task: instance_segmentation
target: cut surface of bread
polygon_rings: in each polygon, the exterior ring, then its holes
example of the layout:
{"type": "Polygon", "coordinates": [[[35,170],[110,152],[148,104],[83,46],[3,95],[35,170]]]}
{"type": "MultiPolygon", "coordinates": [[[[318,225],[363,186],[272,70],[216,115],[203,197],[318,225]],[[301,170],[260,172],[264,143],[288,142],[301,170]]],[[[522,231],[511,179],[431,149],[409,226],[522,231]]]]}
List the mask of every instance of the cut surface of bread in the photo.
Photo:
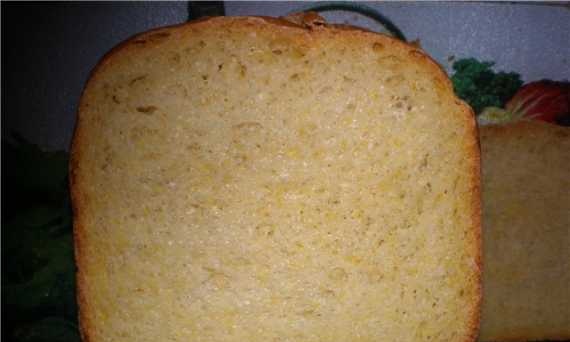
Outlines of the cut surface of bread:
{"type": "Polygon", "coordinates": [[[81,329],[85,341],[298,341],[472,341],[477,333],[480,301],[480,230],[479,155],[475,123],[470,109],[455,97],[445,73],[420,49],[379,34],[321,24],[319,20],[298,24],[269,18],[223,17],[153,31],[133,38],[111,52],[96,68],[82,96],[72,152],[71,174],[75,221],[81,329]]]}
{"type": "Polygon", "coordinates": [[[481,137],[483,174],[484,272],[484,294],[480,341],[515,341],[570,340],[570,128],[534,121],[523,121],[518,123],[501,126],[485,126],[480,129],[481,137]]]}

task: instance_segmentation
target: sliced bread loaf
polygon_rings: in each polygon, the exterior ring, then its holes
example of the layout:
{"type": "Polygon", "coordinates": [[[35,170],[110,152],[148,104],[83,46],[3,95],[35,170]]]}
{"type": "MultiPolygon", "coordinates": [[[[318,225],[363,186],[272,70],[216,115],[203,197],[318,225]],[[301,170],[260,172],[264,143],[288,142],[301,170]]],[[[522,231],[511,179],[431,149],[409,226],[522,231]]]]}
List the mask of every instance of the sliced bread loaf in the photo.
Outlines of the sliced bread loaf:
{"type": "Polygon", "coordinates": [[[483,165],[484,238],[485,274],[481,334],[480,341],[513,341],[570,340],[570,128],[534,121],[523,121],[518,123],[501,126],[485,126],[480,129],[483,165]]]}
{"type": "Polygon", "coordinates": [[[72,151],[71,175],[75,221],[81,328],[85,341],[250,341],[400,341],[473,341],[478,325],[480,294],[480,231],[479,154],[473,113],[456,97],[444,72],[422,50],[383,35],[345,27],[325,25],[316,15],[305,15],[291,21],[249,17],[219,17],[149,32],[124,42],[103,59],[93,73],[82,96],[72,151]]]}

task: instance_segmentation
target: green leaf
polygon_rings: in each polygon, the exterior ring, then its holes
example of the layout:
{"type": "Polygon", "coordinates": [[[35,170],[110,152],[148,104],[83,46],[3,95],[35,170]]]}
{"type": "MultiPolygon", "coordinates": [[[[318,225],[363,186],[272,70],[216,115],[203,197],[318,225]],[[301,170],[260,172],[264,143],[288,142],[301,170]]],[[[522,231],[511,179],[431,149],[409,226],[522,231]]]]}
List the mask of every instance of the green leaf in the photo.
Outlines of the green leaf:
{"type": "Polygon", "coordinates": [[[480,114],[485,107],[504,107],[505,103],[509,100],[522,85],[522,81],[519,74],[515,73],[495,72],[492,69],[494,63],[490,62],[481,62],[473,58],[457,60],[453,65],[454,73],[451,77],[456,94],[465,101],[472,107],[476,114],[480,114]]]}

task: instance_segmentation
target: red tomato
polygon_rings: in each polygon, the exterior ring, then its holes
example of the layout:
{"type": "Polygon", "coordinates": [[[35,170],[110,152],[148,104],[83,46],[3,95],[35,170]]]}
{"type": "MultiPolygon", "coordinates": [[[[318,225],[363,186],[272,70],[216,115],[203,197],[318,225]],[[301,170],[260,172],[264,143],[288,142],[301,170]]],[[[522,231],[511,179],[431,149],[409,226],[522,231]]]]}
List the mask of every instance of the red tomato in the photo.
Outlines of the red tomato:
{"type": "Polygon", "coordinates": [[[521,87],[507,103],[505,109],[515,117],[541,120],[549,122],[558,122],[567,121],[570,116],[570,82],[561,82],[546,80],[542,80],[529,83],[521,87]]]}

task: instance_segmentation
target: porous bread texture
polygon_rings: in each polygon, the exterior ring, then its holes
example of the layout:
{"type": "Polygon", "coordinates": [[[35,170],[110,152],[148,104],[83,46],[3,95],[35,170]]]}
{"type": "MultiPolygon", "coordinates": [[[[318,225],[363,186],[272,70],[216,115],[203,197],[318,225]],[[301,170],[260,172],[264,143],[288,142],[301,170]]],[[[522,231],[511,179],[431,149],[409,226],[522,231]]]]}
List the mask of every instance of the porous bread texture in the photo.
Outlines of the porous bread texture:
{"type": "Polygon", "coordinates": [[[82,96],[72,152],[71,174],[75,221],[81,328],[86,342],[115,341],[473,341],[478,325],[480,297],[480,240],[479,153],[472,111],[455,97],[445,73],[419,49],[382,35],[319,24],[296,25],[273,19],[246,17],[221,17],[154,31],[130,39],[105,58],[95,70],[82,96]]]}
{"type": "Polygon", "coordinates": [[[515,341],[570,340],[570,128],[534,121],[524,121],[504,126],[485,126],[480,129],[482,150],[483,180],[483,207],[485,269],[484,278],[484,294],[480,341],[515,341]]]}

